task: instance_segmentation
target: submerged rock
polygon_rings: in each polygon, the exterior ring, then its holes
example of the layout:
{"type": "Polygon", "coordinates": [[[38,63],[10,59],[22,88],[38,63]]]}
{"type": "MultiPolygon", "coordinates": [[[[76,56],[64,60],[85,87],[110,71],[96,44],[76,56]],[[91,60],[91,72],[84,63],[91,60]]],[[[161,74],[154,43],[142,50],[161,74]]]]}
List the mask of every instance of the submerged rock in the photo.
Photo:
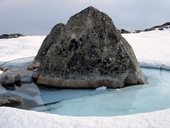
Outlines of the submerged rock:
{"type": "Polygon", "coordinates": [[[99,87],[104,86],[111,88],[117,88],[122,87],[126,85],[130,85],[143,84],[144,80],[143,74],[140,68],[134,53],[131,47],[125,39],[121,35],[114,25],[110,17],[104,13],[92,7],[89,7],[84,10],[70,18],[66,25],[60,23],[55,26],[50,33],[45,39],[32,65],[28,69],[36,69],[34,77],[37,81],[37,84],[52,86],[60,88],[95,88],[99,87]]]}
{"type": "Polygon", "coordinates": [[[0,79],[0,84],[2,84],[4,86],[9,85],[13,85],[15,83],[21,82],[21,78],[20,74],[16,73],[18,72],[13,72],[6,70],[8,71],[4,71],[1,76],[0,79]]]}
{"type": "Polygon", "coordinates": [[[22,104],[22,98],[19,96],[13,94],[7,93],[3,93],[5,94],[0,94],[0,106],[18,106],[22,104]]]}

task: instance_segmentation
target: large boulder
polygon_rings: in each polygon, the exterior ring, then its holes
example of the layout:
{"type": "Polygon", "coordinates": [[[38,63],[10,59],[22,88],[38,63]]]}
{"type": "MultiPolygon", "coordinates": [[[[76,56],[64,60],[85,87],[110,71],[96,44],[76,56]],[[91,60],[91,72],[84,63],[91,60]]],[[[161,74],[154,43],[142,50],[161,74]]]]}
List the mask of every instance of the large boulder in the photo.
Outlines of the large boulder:
{"type": "Polygon", "coordinates": [[[140,68],[134,53],[131,47],[125,39],[121,35],[114,25],[110,17],[104,13],[92,7],[89,7],[84,10],[76,14],[70,18],[66,24],[58,24],[52,29],[50,33],[45,39],[32,65],[27,69],[33,69],[37,68],[34,75],[33,75],[38,84],[56,87],[61,88],[96,88],[101,86],[105,86],[111,88],[115,88],[122,87],[126,85],[130,85],[143,84],[144,80],[143,74],[140,68]]]}

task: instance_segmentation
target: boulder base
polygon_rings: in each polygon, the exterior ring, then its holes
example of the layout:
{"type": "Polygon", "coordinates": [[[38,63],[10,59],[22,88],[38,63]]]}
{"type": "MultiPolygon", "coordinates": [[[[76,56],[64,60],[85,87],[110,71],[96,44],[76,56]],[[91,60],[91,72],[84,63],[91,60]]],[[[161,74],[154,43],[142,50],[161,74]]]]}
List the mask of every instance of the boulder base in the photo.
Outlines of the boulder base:
{"type": "Polygon", "coordinates": [[[110,17],[104,13],[92,7],[89,7],[84,10],[70,18],[66,25],[60,23],[55,26],[50,33],[45,39],[38,53],[29,69],[37,69],[33,75],[38,84],[55,87],[62,88],[94,88],[104,86],[111,88],[115,88],[122,87],[129,85],[144,84],[144,79],[143,74],[140,68],[134,53],[131,47],[125,39],[121,35],[114,25],[110,17]]]}

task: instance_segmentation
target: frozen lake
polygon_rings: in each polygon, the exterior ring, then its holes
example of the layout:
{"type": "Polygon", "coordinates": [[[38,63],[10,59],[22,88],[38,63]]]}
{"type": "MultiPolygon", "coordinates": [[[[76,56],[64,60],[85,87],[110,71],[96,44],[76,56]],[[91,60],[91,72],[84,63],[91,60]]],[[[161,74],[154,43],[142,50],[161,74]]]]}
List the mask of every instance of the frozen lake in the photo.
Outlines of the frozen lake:
{"type": "MultiPolygon", "coordinates": [[[[77,90],[65,89],[61,90],[53,88],[38,87],[34,84],[24,84],[20,87],[15,87],[15,90],[7,90],[18,95],[24,97],[24,105],[21,107],[25,109],[30,109],[36,111],[40,111],[49,113],[65,115],[72,116],[108,116],[125,115],[148,112],[170,108],[170,79],[170,71],[161,69],[146,68],[142,68],[143,71],[148,80],[147,79],[148,83],[144,85],[134,86],[124,88],[120,89],[105,89],[105,88],[93,90],[77,90]]],[[[28,65],[32,58],[28,58],[30,59],[13,61],[7,64],[19,68],[19,67],[23,67],[23,62],[26,62],[24,66],[28,65]]],[[[0,93],[7,91],[0,85],[0,93]]]]}

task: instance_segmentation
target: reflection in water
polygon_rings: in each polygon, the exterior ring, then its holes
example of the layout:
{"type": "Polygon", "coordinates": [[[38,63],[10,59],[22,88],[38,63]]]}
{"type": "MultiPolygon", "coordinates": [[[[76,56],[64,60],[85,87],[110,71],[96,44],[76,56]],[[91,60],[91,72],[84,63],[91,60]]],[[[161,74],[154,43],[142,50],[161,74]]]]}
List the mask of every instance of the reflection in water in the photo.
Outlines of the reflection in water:
{"type": "MultiPolygon", "coordinates": [[[[148,83],[144,85],[140,85],[136,86],[128,87],[116,90],[112,89],[87,90],[58,89],[43,87],[39,86],[38,88],[34,83],[28,84],[24,84],[20,87],[15,86],[15,91],[7,90],[13,93],[18,95],[24,98],[24,104],[19,108],[30,109],[37,111],[40,111],[65,115],[84,116],[103,116],[124,115],[138,113],[154,111],[169,108],[170,106],[170,78],[169,80],[170,75],[170,71],[164,70],[145,68],[143,68],[143,72],[148,79],[148,83]]],[[[26,67],[29,62],[23,65],[23,60],[21,65],[22,73],[25,66],[26,67]]],[[[0,93],[7,92],[1,85],[0,87],[0,93]]],[[[17,64],[18,68],[20,66],[17,64]]],[[[9,63],[12,65],[12,62],[9,63]]]]}

